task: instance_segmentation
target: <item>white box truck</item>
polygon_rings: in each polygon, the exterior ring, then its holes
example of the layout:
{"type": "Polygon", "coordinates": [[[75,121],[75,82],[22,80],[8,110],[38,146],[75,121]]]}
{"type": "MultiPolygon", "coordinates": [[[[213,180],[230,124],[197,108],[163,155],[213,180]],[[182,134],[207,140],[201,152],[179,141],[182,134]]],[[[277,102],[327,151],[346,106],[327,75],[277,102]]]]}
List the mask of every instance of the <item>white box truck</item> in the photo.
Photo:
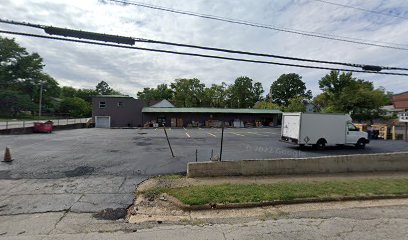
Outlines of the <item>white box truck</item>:
{"type": "Polygon", "coordinates": [[[318,149],[324,149],[326,145],[341,145],[350,144],[354,145],[358,148],[364,148],[367,143],[369,143],[367,132],[360,131],[357,127],[352,124],[352,120],[350,116],[346,114],[332,114],[310,113],[283,113],[282,119],[281,140],[285,142],[299,145],[301,147],[308,145],[314,146],[318,149]]]}

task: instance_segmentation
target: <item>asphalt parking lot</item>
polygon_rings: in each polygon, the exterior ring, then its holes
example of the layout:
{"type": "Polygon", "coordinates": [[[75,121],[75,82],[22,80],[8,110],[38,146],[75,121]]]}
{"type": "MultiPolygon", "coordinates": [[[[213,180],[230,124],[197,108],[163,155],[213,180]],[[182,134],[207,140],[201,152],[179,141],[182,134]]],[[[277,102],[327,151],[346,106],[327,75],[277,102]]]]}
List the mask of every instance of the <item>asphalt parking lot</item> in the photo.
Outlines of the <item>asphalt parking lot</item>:
{"type": "MultiPolygon", "coordinates": [[[[62,131],[56,131],[51,134],[5,135],[0,137],[0,149],[10,146],[15,161],[10,165],[1,164],[0,173],[0,178],[7,179],[23,178],[34,179],[42,178],[53,179],[86,175],[99,176],[146,176],[184,172],[186,171],[186,162],[195,161],[197,152],[197,161],[207,161],[211,159],[211,154],[215,157],[219,156],[221,135],[221,129],[207,129],[203,128],[187,129],[166,129],[175,155],[172,158],[163,129],[157,129],[81,129],[62,131]]],[[[363,150],[352,147],[329,147],[321,152],[310,148],[300,151],[296,146],[279,142],[280,128],[250,128],[238,129],[226,128],[224,133],[223,160],[258,159],[289,157],[301,157],[331,155],[377,153],[408,151],[408,144],[402,141],[394,141],[374,140],[363,150]]]]}

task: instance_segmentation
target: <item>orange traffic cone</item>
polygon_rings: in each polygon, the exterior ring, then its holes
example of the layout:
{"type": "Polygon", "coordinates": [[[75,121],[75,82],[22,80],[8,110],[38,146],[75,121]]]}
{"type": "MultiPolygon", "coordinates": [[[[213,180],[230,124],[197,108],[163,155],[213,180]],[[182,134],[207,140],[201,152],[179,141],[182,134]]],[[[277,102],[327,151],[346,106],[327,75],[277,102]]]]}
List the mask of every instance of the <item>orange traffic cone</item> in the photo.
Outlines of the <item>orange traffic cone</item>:
{"type": "Polygon", "coordinates": [[[9,147],[6,147],[4,157],[4,162],[12,162],[13,160],[11,157],[11,155],[9,147]]]}

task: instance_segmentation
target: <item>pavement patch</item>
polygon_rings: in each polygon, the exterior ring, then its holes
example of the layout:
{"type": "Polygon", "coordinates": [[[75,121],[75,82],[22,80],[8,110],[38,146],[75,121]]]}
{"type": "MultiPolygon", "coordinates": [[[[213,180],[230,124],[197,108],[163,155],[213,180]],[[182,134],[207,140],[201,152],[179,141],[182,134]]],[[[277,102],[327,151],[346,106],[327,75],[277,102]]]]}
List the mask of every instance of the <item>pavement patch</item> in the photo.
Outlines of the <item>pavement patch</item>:
{"type": "Polygon", "coordinates": [[[93,167],[85,166],[81,166],[79,167],[78,167],[73,170],[65,171],[64,173],[66,177],[76,177],[80,176],[89,175],[94,172],[95,168],[93,167]]]}
{"type": "Polygon", "coordinates": [[[135,196],[131,193],[114,193],[110,194],[83,194],[83,197],[72,206],[70,210],[72,212],[98,212],[108,208],[115,209],[119,208],[128,207],[132,202],[135,196]]]}
{"type": "Polygon", "coordinates": [[[108,208],[96,213],[93,215],[96,219],[103,220],[113,220],[124,219],[127,215],[127,209],[125,208],[118,208],[114,209],[110,208],[108,208]]]}

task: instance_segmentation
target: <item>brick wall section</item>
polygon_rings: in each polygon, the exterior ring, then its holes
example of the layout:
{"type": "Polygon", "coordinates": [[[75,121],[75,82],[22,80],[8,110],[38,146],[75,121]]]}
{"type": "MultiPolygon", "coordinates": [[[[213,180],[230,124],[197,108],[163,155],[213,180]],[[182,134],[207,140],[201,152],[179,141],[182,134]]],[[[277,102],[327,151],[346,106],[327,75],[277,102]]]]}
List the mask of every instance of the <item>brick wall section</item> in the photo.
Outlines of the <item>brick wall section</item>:
{"type": "Polygon", "coordinates": [[[392,100],[396,109],[408,109],[408,92],[404,92],[406,93],[403,93],[392,96],[392,100]]]}
{"type": "Polygon", "coordinates": [[[225,176],[245,176],[268,175],[312,174],[327,173],[367,172],[398,171],[408,171],[408,152],[401,152],[399,153],[365,154],[357,155],[351,155],[331,156],[307,158],[293,158],[281,159],[259,160],[243,160],[215,162],[193,162],[187,164],[187,177],[202,177],[225,176]]]}

